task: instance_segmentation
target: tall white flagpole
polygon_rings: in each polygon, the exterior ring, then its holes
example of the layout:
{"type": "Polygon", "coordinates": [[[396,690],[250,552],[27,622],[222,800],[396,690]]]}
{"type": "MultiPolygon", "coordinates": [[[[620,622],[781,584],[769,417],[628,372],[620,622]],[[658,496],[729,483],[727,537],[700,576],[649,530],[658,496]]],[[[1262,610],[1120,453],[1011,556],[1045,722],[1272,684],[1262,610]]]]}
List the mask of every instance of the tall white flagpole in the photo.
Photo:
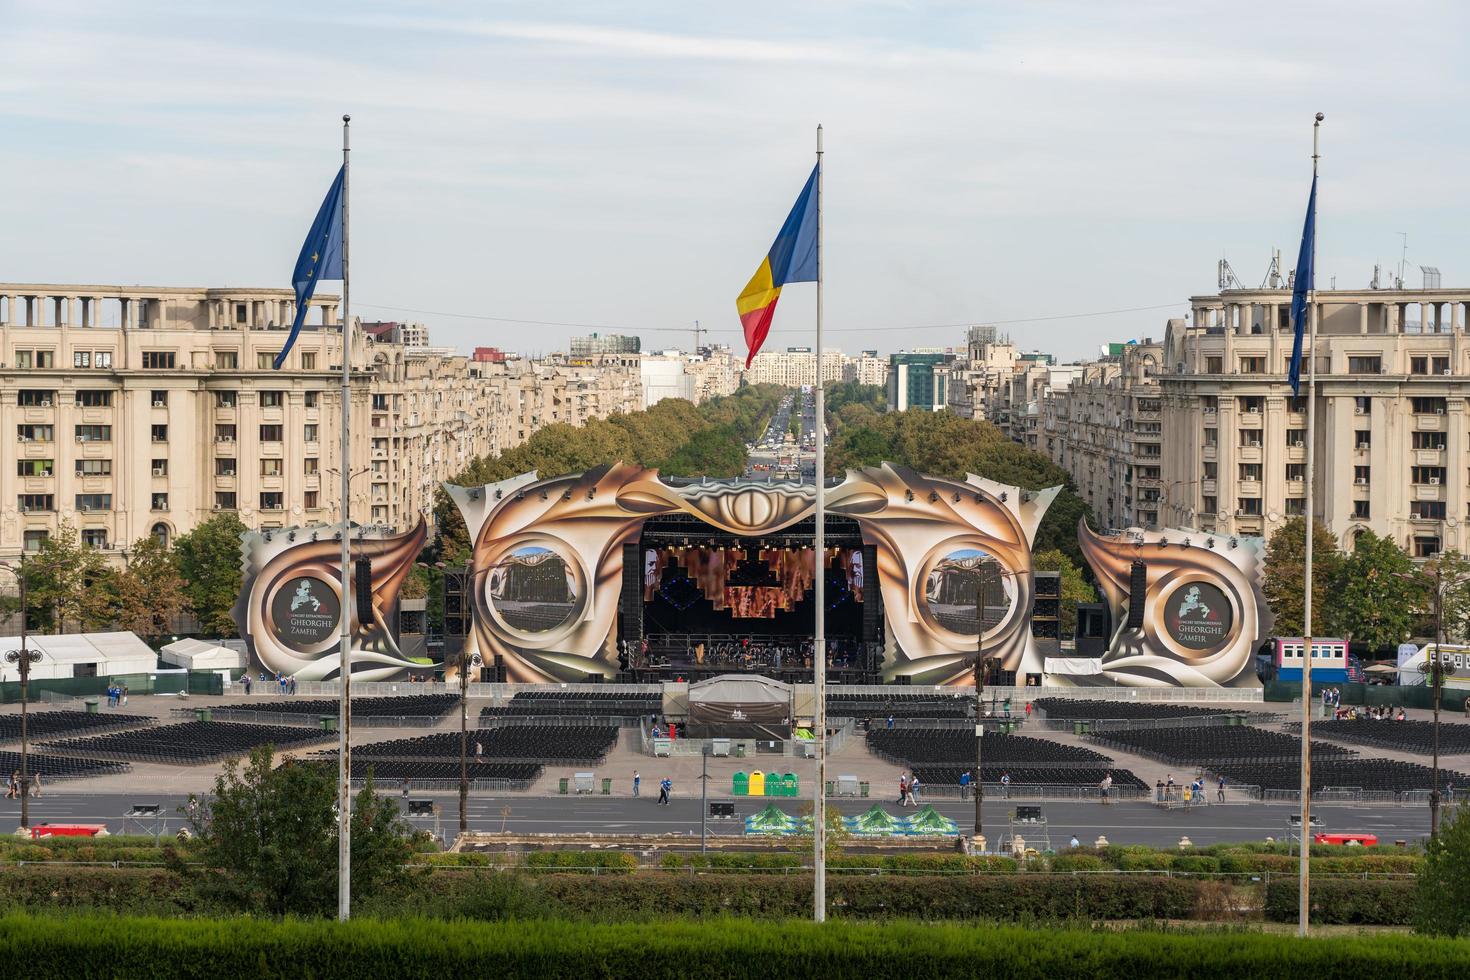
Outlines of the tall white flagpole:
{"type": "Polygon", "coordinates": [[[351,624],[355,598],[352,582],[350,503],[351,460],[349,435],[351,335],[349,255],[349,145],[350,115],[343,114],[342,253],[343,292],[341,321],[342,343],[340,465],[341,475],[340,523],[341,527],[341,588],[339,670],[339,786],[338,799],[339,847],[338,918],[344,921],[350,917],[351,895],[350,855],[351,835],[350,692],[351,624]]]}
{"type": "Polygon", "coordinates": [[[816,566],[814,590],[815,614],[814,652],[815,738],[817,769],[813,814],[814,862],[814,922],[825,922],[826,766],[826,715],[825,700],[826,684],[825,589],[826,560],[825,547],[825,445],[824,355],[822,325],[823,305],[823,223],[822,210],[823,161],[822,126],[818,125],[816,133],[817,179],[816,190],[817,202],[816,362],[815,411],[816,443],[815,460],[815,524],[814,547],[816,566]]]}
{"type": "Polygon", "coordinates": [[[1313,130],[1313,173],[1311,267],[1312,279],[1307,292],[1309,333],[1308,349],[1305,484],[1305,513],[1303,659],[1301,697],[1303,707],[1301,761],[1299,861],[1299,936],[1306,937],[1309,932],[1310,902],[1309,892],[1311,780],[1311,715],[1313,704],[1311,681],[1313,618],[1314,461],[1315,455],[1315,346],[1318,318],[1318,310],[1315,291],[1317,225],[1317,184],[1320,125],[1325,116],[1319,112],[1315,118],[1313,130]]]}

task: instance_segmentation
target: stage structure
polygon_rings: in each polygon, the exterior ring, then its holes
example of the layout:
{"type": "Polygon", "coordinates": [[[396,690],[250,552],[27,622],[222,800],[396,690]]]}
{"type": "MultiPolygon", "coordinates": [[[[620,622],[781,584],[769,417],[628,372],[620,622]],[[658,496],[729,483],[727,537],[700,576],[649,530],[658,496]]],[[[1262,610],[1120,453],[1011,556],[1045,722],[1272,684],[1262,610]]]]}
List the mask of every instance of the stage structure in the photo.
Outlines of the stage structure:
{"type": "Polygon", "coordinates": [[[342,525],[273,529],[242,534],[242,592],[231,614],[250,653],[252,671],[261,669],[305,681],[335,680],[339,675],[339,631],[343,612],[351,617],[352,678],[369,681],[394,679],[426,666],[407,660],[399,651],[391,629],[401,588],[426,541],[428,525],[422,520],[406,533],[394,534],[388,529],[353,525],[350,530],[351,596],[341,596],[342,525]],[[361,605],[368,616],[358,616],[361,605]]]}

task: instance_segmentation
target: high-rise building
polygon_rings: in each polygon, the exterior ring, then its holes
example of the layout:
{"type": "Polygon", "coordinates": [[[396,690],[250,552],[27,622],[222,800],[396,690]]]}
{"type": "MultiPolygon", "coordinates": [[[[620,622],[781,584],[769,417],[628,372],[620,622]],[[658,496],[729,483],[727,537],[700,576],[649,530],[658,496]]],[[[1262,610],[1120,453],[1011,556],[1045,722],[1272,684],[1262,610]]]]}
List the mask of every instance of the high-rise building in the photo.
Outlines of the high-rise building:
{"type": "Polygon", "coordinates": [[[880,356],[877,350],[865,350],[856,358],[844,358],[843,380],[864,385],[886,387],[889,363],[888,359],[880,356]]]}
{"type": "Polygon", "coordinates": [[[902,411],[912,408],[930,411],[941,411],[947,407],[948,372],[940,369],[952,363],[955,358],[953,353],[934,351],[892,353],[889,358],[888,385],[888,410],[902,411]]]}
{"type": "Polygon", "coordinates": [[[588,336],[570,338],[568,355],[572,358],[585,358],[603,354],[637,354],[641,352],[641,341],[640,337],[615,334],[602,335],[595,333],[588,336]]]}
{"type": "MultiPolygon", "coordinates": [[[[756,355],[746,373],[746,381],[751,384],[773,384],[791,387],[815,386],[817,374],[817,356],[811,347],[788,347],[784,351],[764,350],[756,355]]],[[[824,382],[836,382],[843,380],[844,356],[840,349],[826,348],[822,356],[822,374],[824,382]]]]}

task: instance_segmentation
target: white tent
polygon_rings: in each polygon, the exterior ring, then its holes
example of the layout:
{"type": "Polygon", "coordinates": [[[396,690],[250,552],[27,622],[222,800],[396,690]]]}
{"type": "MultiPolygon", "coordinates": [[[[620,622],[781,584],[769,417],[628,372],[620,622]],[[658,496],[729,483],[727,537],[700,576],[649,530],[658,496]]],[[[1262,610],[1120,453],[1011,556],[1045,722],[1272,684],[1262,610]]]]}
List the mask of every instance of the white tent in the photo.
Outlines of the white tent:
{"type": "Polygon", "coordinates": [[[246,655],[229,648],[198,639],[185,638],[161,647],[160,658],[164,663],[191,670],[240,670],[246,667],[246,655]]]}
{"type": "MultiPolygon", "coordinates": [[[[157,668],[157,654],[132,632],[108,632],[102,633],[50,635],[31,635],[26,638],[27,649],[41,652],[40,660],[32,664],[30,675],[32,679],[44,679],[153,673],[157,668]]],[[[0,658],[0,681],[15,682],[19,680],[19,668],[0,658]]],[[[0,637],[0,654],[20,648],[20,638],[16,636],[0,637]]]]}

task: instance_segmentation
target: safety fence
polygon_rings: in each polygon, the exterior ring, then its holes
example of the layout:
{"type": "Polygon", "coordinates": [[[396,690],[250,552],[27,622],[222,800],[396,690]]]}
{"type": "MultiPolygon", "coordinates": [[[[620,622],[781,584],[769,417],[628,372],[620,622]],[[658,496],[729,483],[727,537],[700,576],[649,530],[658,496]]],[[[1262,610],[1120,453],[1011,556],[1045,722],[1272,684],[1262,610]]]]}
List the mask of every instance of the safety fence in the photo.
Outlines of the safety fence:
{"type": "MultiPolygon", "coordinates": [[[[320,727],[334,730],[340,717],[335,713],[299,713],[280,711],[264,711],[225,706],[204,708],[200,707],[176,708],[170,710],[171,717],[182,720],[216,720],[230,722],[280,725],[315,728],[320,727]]],[[[438,727],[443,721],[443,717],[426,716],[368,715],[353,712],[352,723],[355,728],[421,729],[438,727]]]]}

